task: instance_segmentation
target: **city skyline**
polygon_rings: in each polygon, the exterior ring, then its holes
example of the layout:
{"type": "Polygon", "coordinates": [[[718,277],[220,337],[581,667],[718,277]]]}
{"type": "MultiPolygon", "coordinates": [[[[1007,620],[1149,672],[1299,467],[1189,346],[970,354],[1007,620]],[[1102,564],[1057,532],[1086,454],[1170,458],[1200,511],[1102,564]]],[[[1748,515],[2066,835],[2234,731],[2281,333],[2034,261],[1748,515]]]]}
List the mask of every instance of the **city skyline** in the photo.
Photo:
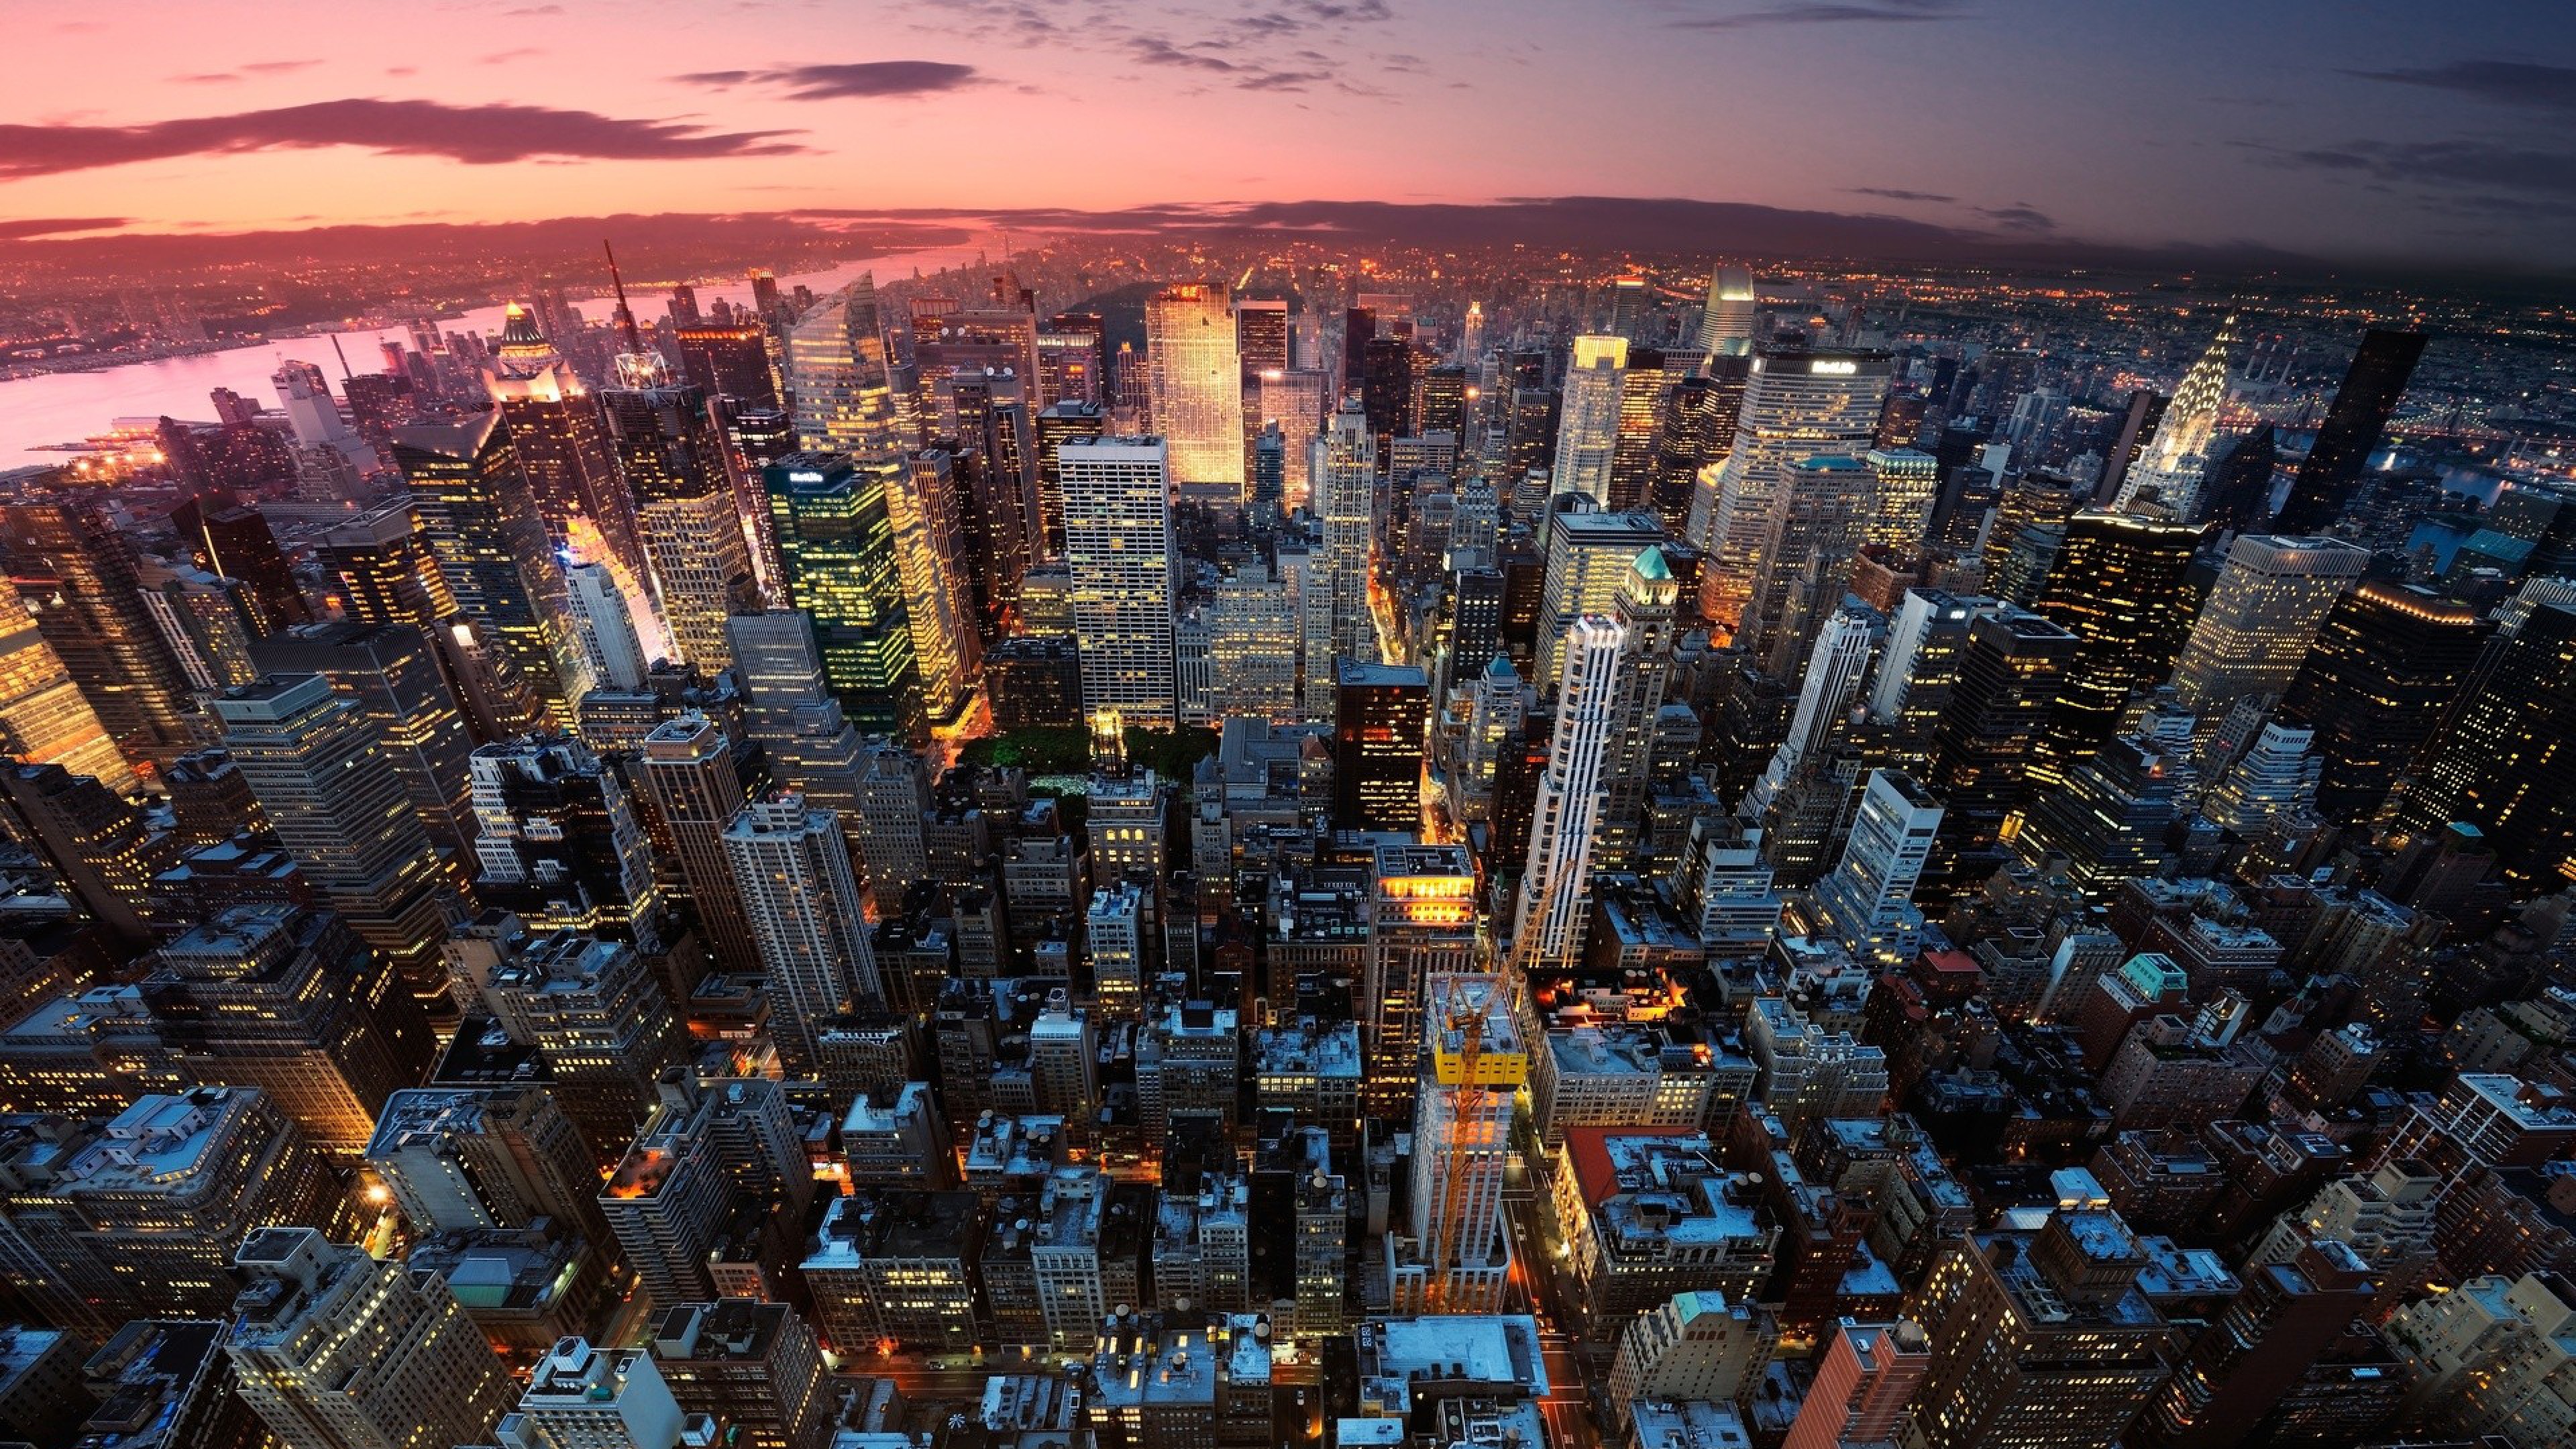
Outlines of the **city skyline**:
{"type": "Polygon", "coordinates": [[[2157,19],[2011,0],[1638,0],[1584,11],[1433,0],[1291,0],[1270,9],[1095,5],[1062,15],[986,0],[916,16],[908,7],[627,7],[611,25],[592,6],[495,2],[438,8],[439,25],[411,26],[412,7],[353,5],[335,36],[265,36],[244,8],[152,4],[26,28],[15,111],[0,124],[0,247],[108,235],[267,233],[351,225],[462,225],[632,211],[656,193],[709,212],[801,215],[813,226],[959,224],[1028,233],[1246,227],[1376,233],[1525,229],[1538,244],[1645,220],[1750,235],[1742,250],[1921,256],[2169,256],[2197,262],[2564,272],[2558,240],[2576,209],[2576,160],[2555,132],[2576,102],[2576,50],[2540,4],[2457,7],[2170,4],[2157,19]],[[1114,168],[1049,169],[1033,144],[1069,115],[1133,138],[1114,168]],[[102,52],[148,86],[103,93],[89,81],[102,52]]]}

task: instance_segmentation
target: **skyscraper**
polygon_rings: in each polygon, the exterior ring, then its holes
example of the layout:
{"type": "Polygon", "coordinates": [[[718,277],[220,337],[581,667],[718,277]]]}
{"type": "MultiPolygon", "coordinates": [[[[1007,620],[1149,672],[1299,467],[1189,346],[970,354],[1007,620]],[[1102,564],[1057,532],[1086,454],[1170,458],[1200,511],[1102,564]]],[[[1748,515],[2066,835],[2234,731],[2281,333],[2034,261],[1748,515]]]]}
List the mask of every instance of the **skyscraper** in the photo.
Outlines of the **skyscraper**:
{"type": "Polygon", "coordinates": [[[2195,513],[2227,392],[2237,337],[2233,315],[2224,320],[2208,351],[2187,371],[2140,456],[2128,469],[2113,503],[2125,511],[2150,489],[2177,518],[2191,518],[2195,513]]]}
{"type": "Polygon", "coordinates": [[[979,614],[969,589],[969,570],[956,509],[955,467],[990,467],[990,458],[964,459],[938,448],[912,454],[901,468],[889,474],[885,490],[888,518],[893,534],[896,563],[928,717],[933,724],[950,724],[966,706],[980,670],[979,614]]]}
{"type": "Polygon", "coordinates": [[[367,1164],[383,1181],[415,1232],[423,1235],[490,1228],[526,1228],[540,1218],[553,1218],[604,1248],[608,1232],[597,1206],[597,1157],[550,1088],[533,1083],[500,1086],[436,1087],[397,1091],[385,1102],[366,1152],[367,1164]]]}
{"type": "Polygon", "coordinates": [[[1070,438],[1061,447],[1058,464],[1065,508],[1067,561],[1070,569],[1085,711],[1114,710],[1129,724],[1167,727],[1176,721],[1173,604],[1178,559],[1171,519],[1169,447],[1162,437],[1070,438]]]}
{"type": "Polygon", "coordinates": [[[1390,1233],[1387,1242],[1392,1300],[1400,1314],[1451,1314],[1495,1311],[1513,1261],[1510,1235],[1505,1232],[1502,1194],[1515,1092],[1527,1079],[1529,1058],[1504,980],[1493,975],[1434,974],[1425,982],[1425,1051],[1413,1140],[1411,1240],[1390,1233]]]}
{"type": "Polygon", "coordinates": [[[1944,835],[1957,849],[1974,850],[1991,846],[2024,792],[2033,754],[2048,722],[2064,678],[2081,646],[2077,637],[2045,617],[2007,605],[1971,618],[1954,686],[1932,730],[1933,787],[1945,804],[1944,835]]]}
{"type": "Polygon", "coordinates": [[[1560,402],[1550,494],[1580,493],[1606,508],[1611,506],[1614,456],[1619,439],[1624,378],[1629,356],[1629,340],[1619,336],[1586,335],[1575,338],[1560,402]]]}
{"type": "Polygon", "coordinates": [[[2424,333],[2373,328],[2366,332],[2274,525],[2285,532],[2311,532],[2331,527],[2339,518],[2403,394],[2427,341],[2424,333]]]}
{"type": "Polygon", "coordinates": [[[19,599],[103,726],[130,761],[167,764],[193,747],[193,705],[187,680],[142,597],[139,556],[130,536],[113,526],[97,503],[42,499],[0,506],[0,550],[19,599]]]}
{"type": "Polygon", "coordinates": [[[2269,534],[2238,535],[2176,661],[2172,680],[2184,705],[2212,717],[2243,697],[2274,701],[2295,675],[2329,609],[2357,581],[2369,562],[2369,551],[2334,539],[2269,534]]]}
{"type": "Polygon", "coordinates": [[[647,572],[634,513],[634,497],[619,476],[600,400],[539,330],[535,318],[513,305],[484,381],[519,474],[546,527],[549,545],[558,550],[570,547],[578,557],[608,563],[627,587],[641,588],[647,572]]]}
{"type": "Polygon", "coordinates": [[[1737,645],[1779,663],[1794,659],[1825,613],[1841,598],[1851,559],[1870,538],[1878,475],[1858,458],[1826,454],[1798,460],[1787,471],[1787,491],[1777,502],[1772,531],[1765,545],[1767,565],[1755,579],[1733,639],[1737,645]]]}
{"type": "Polygon", "coordinates": [[[789,1059],[808,1071],[819,1062],[820,1025],[858,1000],[883,997],[861,895],[837,821],[829,810],[810,810],[801,797],[791,794],[746,804],[721,837],[736,887],[767,972],[781,1046],[789,1059]]]}
{"type": "Polygon", "coordinates": [[[1825,926],[1857,955],[1895,966],[1910,960],[1920,946],[1923,921],[1911,898],[1930,858],[1944,808],[1939,801],[1903,772],[1872,770],[1840,861],[1816,888],[1815,903],[1825,926]]]}
{"type": "Polygon", "coordinates": [[[1703,576],[1702,613],[1716,629],[1731,635],[1743,625],[1756,590],[1783,562],[1778,549],[1801,462],[1820,455],[1857,458],[1872,447],[1891,371],[1890,355],[1881,351],[1778,349],[1756,353],[1733,444],[1715,480],[1707,536],[1698,541],[1710,557],[1703,576]]]}
{"type": "Polygon", "coordinates": [[[612,573],[604,563],[580,563],[566,569],[573,622],[586,664],[586,677],[589,690],[633,693],[645,690],[648,662],[632,613],[612,573]]]}
{"type": "Polygon", "coordinates": [[[1193,284],[1164,288],[1146,302],[1146,349],[1153,425],[1168,444],[1170,475],[1179,484],[1229,485],[1239,491],[1244,484],[1243,369],[1229,290],[1222,284],[1193,284]]]}
{"type": "Polygon", "coordinates": [[[2456,820],[2481,832],[2506,874],[2552,889],[2576,878],[2576,606],[2551,604],[2535,609],[2511,639],[2500,642],[2452,709],[2421,775],[2399,810],[2400,825],[2427,832],[2456,820]]]}
{"type": "Polygon", "coordinates": [[[672,643],[687,662],[712,675],[732,662],[723,622],[733,613],[757,609],[760,600],[749,545],[725,466],[722,441],[710,419],[706,394],[694,385],[609,389],[600,395],[619,470],[632,501],[652,591],[672,643]]]}
{"type": "Polygon", "coordinates": [[[433,844],[455,855],[466,852],[472,836],[469,796],[473,741],[469,716],[440,667],[433,636],[409,624],[335,621],[300,626],[253,642],[250,656],[260,671],[273,674],[320,674],[371,723],[412,807],[433,844]]]}
{"type": "Polygon", "coordinates": [[[852,722],[864,731],[911,739],[926,737],[927,724],[887,489],[903,472],[900,456],[864,463],[845,454],[802,453],[783,458],[764,471],[789,604],[810,614],[829,683],[852,722]]]}
{"type": "Polygon", "coordinates": [[[1719,265],[1712,272],[1693,349],[1703,357],[1715,354],[1742,355],[1749,352],[1757,332],[1758,296],[1752,276],[1745,268],[1719,265]]]}
{"type": "Polygon", "coordinates": [[[279,1227],[252,1233],[236,1255],[236,1266],[251,1285],[237,1302],[224,1346],[238,1376],[240,1394],[279,1440],[300,1449],[426,1449],[427,1445],[485,1443],[515,1397],[508,1369],[436,1274],[413,1275],[399,1261],[378,1261],[358,1246],[333,1244],[313,1229],[279,1227]]]}
{"type": "Polygon", "coordinates": [[[2060,686],[2033,775],[2052,783],[2111,735],[2131,694],[2165,679],[2185,628],[2184,577],[2199,542],[2201,528],[2168,517],[2087,509],[2072,518],[2036,610],[2075,636],[2080,644],[2060,686]]]}
{"type": "Polygon", "coordinates": [[[477,900],[485,908],[508,910],[536,934],[569,929],[659,950],[666,927],[646,837],[623,777],[575,739],[532,735],[519,741],[480,747],[472,757],[477,900]]]}
{"type": "Polygon", "coordinates": [[[137,782],[133,770],[12,586],[0,586],[0,752],[30,764],[59,764],[75,774],[91,776],[119,794],[132,790],[137,782]]]}
{"type": "Polygon", "coordinates": [[[1422,826],[1421,781],[1429,696],[1428,678],[1418,667],[1365,664],[1345,658],[1337,661],[1334,782],[1336,827],[1345,830],[1415,832],[1422,826]]]}
{"type": "Polygon", "coordinates": [[[570,689],[581,673],[578,640],[570,615],[568,587],[549,544],[546,527],[517,468],[497,410],[454,425],[396,429],[395,460],[411,490],[414,513],[456,608],[495,640],[561,728],[572,722],[570,689]]]}
{"type": "Polygon", "coordinates": [[[652,804],[665,854],[676,867],[680,892],[693,908],[704,944],[725,972],[757,973],[762,963],[723,842],[725,830],[763,783],[755,766],[756,752],[728,738],[724,729],[706,715],[690,711],[658,725],[645,737],[637,764],[643,792],[652,804]]]}
{"type": "Polygon", "coordinates": [[[2324,761],[2316,808],[2331,822],[2350,823],[2373,817],[2399,779],[2415,770],[2427,742],[2469,675],[2494,625],[2474,610],[2423,589],[2370,581],[2343,596],[2329,611],[2283,697],[2280,717],[2315,729],[2315,748],[2324,761]]]}
{"type": "Polygon", "coordinates": [[[1587,612],[1570,627],[1565,637],[1563,674],[1547,768],[1541,782],[1513,935],[1536,968],[1561,967],[1579,958],[1589,904],[1592,865],[1607,765],[1618,736],[1618,708],[1626,632],[1615,620],[1587,612]]]}
{"type": "Polygon", "coordinates": [[[225,744],[278,838],[304,874],[369,945],[386,957],[424,1000],[444,997],[447,985],[436,954],[449,926],[463,916],[453,879],[431,848],[425,825],[409,799],[381,733],[354,701],[341,698],[320,674],[270,675],[214,699],[213,710],[223,726],[225,744]]]}
{"type": "Polygon", "coordinates": [[[866,274],[808,312],[786,337],[786,373],[800,446],[810,451],[848,453],[871,461],[892,456],[908,445],[898,426],[897,407],[872,277],[866,274]]]}
{"type": "Polygon", "coordinates": [[[723,325],[709,324],[679,327],[674,334],[684,380],[708,396],[735,399],[743,410],[771,410],[782,406],[776,372],[770,352],[768,329],[755,323],[740,322],[723,325]]]}

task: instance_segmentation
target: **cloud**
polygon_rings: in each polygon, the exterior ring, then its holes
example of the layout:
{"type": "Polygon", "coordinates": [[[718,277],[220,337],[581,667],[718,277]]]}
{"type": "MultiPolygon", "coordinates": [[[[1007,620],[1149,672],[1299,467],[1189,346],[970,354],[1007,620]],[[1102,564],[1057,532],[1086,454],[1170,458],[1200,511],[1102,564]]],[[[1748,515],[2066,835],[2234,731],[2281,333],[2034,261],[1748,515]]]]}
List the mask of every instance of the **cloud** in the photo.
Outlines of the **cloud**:
{"type": "Polygon", "coordinates": [[[799,65],[760,70],[735,70],[692,73],[674,78],[682,83],[717,88],[751,84],[781,87],[788,99],[807,100],[896,97],[942,93],[984,83],[973,66],[925,60],[888,61],[799,65]]]}
{"type": "Polygon", "coordinates": [[[1793,26],[1852,24],[1906,24],[1940,22],[1967,18],[1968,13],[1958,8],[1961,0],[1861,0],[1857,3],[1801,2],[1759,9],[1680,19],[1671,23],[1677,28],[1716,31],[1793,26]]]}
{"type": "Polygon", "coordinates": [[[1851,187],[1844,190],[1849,194],[1870,196],[1902,201],[1953,204],[1958,199],[1950,195],[1887,187],[1851,187]]]}
{"type": "Polygon", "coordinates": [[[235,83],[249,76],[279,75],[310,68],[321,64],[319,60],[304,59],[247,63],[233,70],[187,74],[171,77],[172,83],[193,85],[235,83]]]}
{"type": "Polygon", "coordinates": [[[2576,152],[2507,145],[2473,138],[2416,142],[2362,140],[2304,148],[2285,148],[2262,142],[2238,141],[2237,146],[2257,153],[2267,164],[2394,186],[2439,189],[2499,189],[2545,196],[2576,197],[2576,152]]]}
{"type": "Polygon", "coordinates": [[[14,220],[0,220],[0,240],[16,240],[65,234],[116,229],[129,225],[130,218],[119,217],[91,217],[87,218],[45,218],[14,220]]]}
{"type": "Polygon", "coordinates": [[[1975,213],[2008,230],[2028,232],[2052,232],[2058,225],[2053,218],[2025,203],[2017,203],[2004,207],[1972,207],[1975,213]]]}
{"type": "Polygon", "coordinates": [[[2342,74],[2395,84],[2446,91],[2497,104],[2564,114],[2576,114],[2576,68],[2513,61],[2465,60],[2432,67],[2380,70],[2345,70],[2342,74]]]}
{"type": "Polygon", "coordinates": [[[523,59],[542,57],[549,52],[540,47],[520,47],[491,53],[477,57],[477,63],[484,65],[500,65],[523,59]]]}
{"type": "Polygon", "coordinates": [[[541,4],[507,9],[501,13],[506,17],[530,17],[559,16],[566,12],[561,4],[541,4]]]}
{"type": "Polygon", "coordinates": [[[1157,37],[1136,37],[1128,42],[1128,55],[1144,64],[1199,71],[1224,77],[1227,83],[1240,90],[1296,92],[1318,83],[1332,83],[1354,95],[1378,94],[1346,77],[1322,70],[1297,70],[1249,62],[1237,62],[1183,47],[1157,37]]]}
{"type": "Polygon", "coordinates": [[[675,120],[610,117],[593,112],[508,104],[459,106],[432,101],[355,98],[290,107],[131,125],[44,126],[0,124],[0,182],[187,156],[350,146],[383,154],[441,156],[467,164],[496,164],[538,158],[661,160],[794,154],[808,149],[782,138],[799,133],[778,130],[726,132],[675,120]]]}

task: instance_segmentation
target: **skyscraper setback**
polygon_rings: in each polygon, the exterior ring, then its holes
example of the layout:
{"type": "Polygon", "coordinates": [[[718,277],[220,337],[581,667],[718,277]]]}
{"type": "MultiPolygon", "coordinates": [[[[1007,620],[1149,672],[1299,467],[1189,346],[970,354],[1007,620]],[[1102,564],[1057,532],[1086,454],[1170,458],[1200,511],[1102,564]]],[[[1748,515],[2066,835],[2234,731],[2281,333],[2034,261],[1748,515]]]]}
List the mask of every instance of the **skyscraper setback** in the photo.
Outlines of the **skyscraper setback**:
{"type": "Polygon", "coordinates": [[[1171,475],[1177,483],[1227,485],[1240,492],[1244,484],[1243,369],[1229,290],[1221,284],[1197,284],[1165,288],[1146,302],[1146,361],[1150,377],[1148,392],[1153,424],[1167,442],[1171,475]]]}

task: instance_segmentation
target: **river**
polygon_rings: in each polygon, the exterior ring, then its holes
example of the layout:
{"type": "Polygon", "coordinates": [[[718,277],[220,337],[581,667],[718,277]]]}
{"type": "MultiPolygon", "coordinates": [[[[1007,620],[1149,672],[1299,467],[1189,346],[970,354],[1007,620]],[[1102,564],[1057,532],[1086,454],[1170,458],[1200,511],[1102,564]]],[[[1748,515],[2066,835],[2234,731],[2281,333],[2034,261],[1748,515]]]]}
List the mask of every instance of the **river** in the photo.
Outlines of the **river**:
{"type": "MultiPolygon", "coordinates": [[[[278,402],[271,377],[281,359],[293,358],[316,364],[335,380],[341,373],[331,342],[336,337],[353,371],[382,371],[381,341],[409,339],[406,329],[397,326],[274,339],[216,352],[0,382],[0,469],[68,463],[74,456],[45,446],[72,443],[107,432],[115,418],[170,416],[185,420],[213,420],[212,389],[223,386],[274,409],[278,402]]],[[[861,259],[821,272],[780,278],[782,290],[802,284],[824,295],[870,271],[884,284],[976,262],[984,249],[971,244],[861,259]]],[[[498,335],[504,308],[495,305],[439,320],[440,330],[498,335]]],[[[749,303],[748,281],[693,283],[702,310],[720,298],[741,306],[749,303]]],[[[641,322],[662,317],[667,291],[637,291],[629,295],[641,322]]],[[[602,297],[575,304],[590,321],[605,321],[610,306],[602,297]]]]}

